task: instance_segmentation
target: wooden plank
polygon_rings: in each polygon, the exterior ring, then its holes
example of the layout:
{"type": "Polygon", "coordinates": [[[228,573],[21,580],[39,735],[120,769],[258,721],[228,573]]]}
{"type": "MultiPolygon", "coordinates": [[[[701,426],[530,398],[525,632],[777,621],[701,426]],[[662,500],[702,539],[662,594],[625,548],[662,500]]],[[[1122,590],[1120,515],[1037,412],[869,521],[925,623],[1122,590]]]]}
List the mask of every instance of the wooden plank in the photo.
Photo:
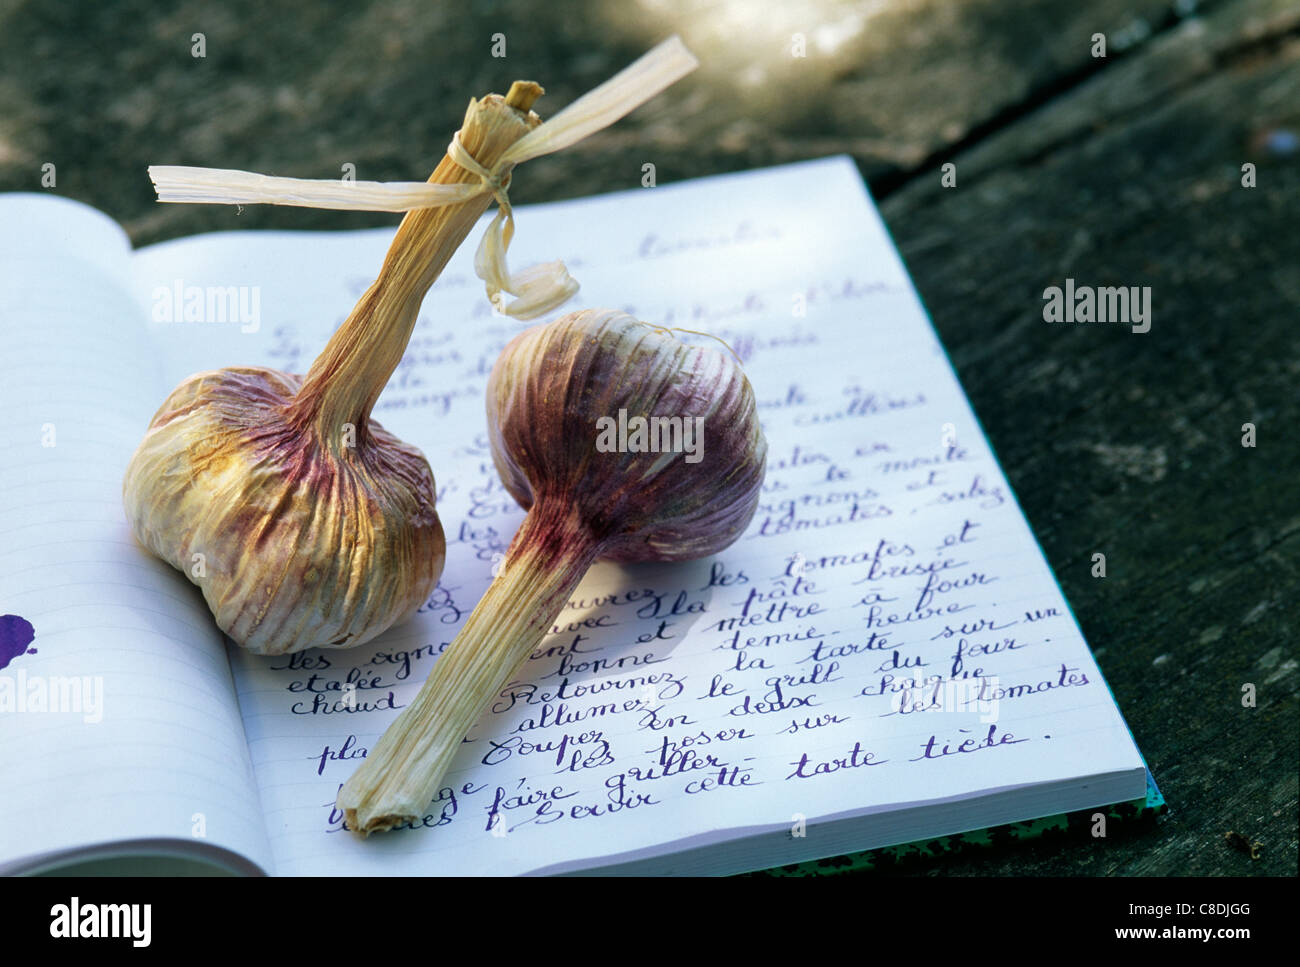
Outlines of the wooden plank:
{"type": "Polygon", "coordinates": [[[1221,5],[1202,28],[1188,23],[1149,46],[1150,63],[1118,65],[957,157],[957,188],[942,189],[936,169],[885,200],[885,215],[974,406],[1173,812],[1156,830],[1092,849],[1045,844],[945,864],[944,873],[1294,874],[1297,863],[1297,664],[1295,591],[1300,563],[1300,449],[1288,435],[1299,419],[1300,337],[1295,328],[1300,297],[1300,161],[1291,140],[1300,127],[1300,10],[1262,0],[1221,5]],[[1111,324],[1045,323],[1042,292],[1069,277],[1081,284],[1151,286],[1153,324],[1145,335],[1111,324]],[[1256,862],[1223,843],[1229,829],[1264,842],[1256,862]],[[1242,187],[1241,164],[1257,164],[1258,188],[1242,187]],[[1091,577],[1092,554],[1106,554],[1107,577],[1091,577]],[[1257,690],[1257,708],[1242,708],[1242,688],[1250,682],[1257,690]],[[1240,444],[1246,421],[1259,428],[1256,448],[1240,444]]]}
{"type": "Polygon", "coordinates": [[[1066,78],[1097,67],[1089,52],[1092,33],[1106,32],[1115,51],[1169,20],[1174,0],[1102,0],[1048,5],[1036,0],[873,0],[857,4],[701,3],[675,0],[633,2],[521,0],[510,4],[431,4],[424,0],[315,0],[284,16],[258,0],[182,1],[161,18],[148,0],[100,4],[55,0],[10,0],[0,8],[0,60],[9,70],[0,87],[0,190],[38,190],[42,162],[58,165],[58,192],[107,210],[126,226],[136,245],[206,230],[261,227],[342,229],[395,223],[390,216],[257,208],[236,210],[155,205],[144,168],[151,163],[195,164],[310,177],[340,176],[342,164],[355,164],[357,178],[407,180],[426,176],[474,94],[503,89],[516,77],[533,77],[549,89],[538,112],[552,113],[672,32],[680,32],[705,63],[699,72],[613,128],[558,158],[538,159],[515,182],[517,203],[640,186],[642,163],[654,162],[661,182],[851,151],[871,178],[900,174],[1066,78]],[[505,34],[506,58],[492,57],[492,37],[505,34]],[[203,32],[206,57],[191,57],[194,33],[203,32]],[[806,57],[793,57],[796,33],[803,36],[806,57]]]}

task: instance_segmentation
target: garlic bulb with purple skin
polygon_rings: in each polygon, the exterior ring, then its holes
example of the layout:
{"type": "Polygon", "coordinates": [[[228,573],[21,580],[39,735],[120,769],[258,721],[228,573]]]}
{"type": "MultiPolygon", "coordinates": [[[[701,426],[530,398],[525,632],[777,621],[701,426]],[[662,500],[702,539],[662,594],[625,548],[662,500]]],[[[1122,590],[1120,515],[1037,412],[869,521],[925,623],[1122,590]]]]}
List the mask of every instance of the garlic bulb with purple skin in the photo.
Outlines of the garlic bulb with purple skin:
{"type": "Polygon", "coordinates": [[[550,628],[592,563],[690,560],[721,552],[741,535],[755,514],[765,469],[766,443],[759,425],[753,391],[736,358],[713,347],[686,345],[667,331],[613,310],[586,310],[524,331],[505,348],[488,379],[487,414],[493,460],[507,489],[528,512],[507,553],[499,573],[418,694],[391,725],[338,795],[349,828],[365,833],[387,830],[423,815],[467,732],[550,628]]]}
{"type": "MultiPolygon", "coordinates": [[[[413,615],[434,589],[445,560],[445,538],[436,511],[434,477],[424,456],[370,419],[371,410],[406,350],[424,295],[492,200],[480,193],[460,203],[411,211],[402,221],[379,274],[304,377],[258,367],[229,368],[191,375],[163,402],[127,469],[123,492],[127,516],[140,543],[198,584],[220,628],[254,654],[276,655],[314,647],[356,647],[413,615]]],[[[469,103],[458,144],[483,166],[493,166],[506,150],[542,121],[528,109],[543,90],[532,82],[516,82],[506,97],[493,94],[469,103]]],[[[480,178],[448,155],[428,180],[439,185],[476,185],[480,178]]]]}

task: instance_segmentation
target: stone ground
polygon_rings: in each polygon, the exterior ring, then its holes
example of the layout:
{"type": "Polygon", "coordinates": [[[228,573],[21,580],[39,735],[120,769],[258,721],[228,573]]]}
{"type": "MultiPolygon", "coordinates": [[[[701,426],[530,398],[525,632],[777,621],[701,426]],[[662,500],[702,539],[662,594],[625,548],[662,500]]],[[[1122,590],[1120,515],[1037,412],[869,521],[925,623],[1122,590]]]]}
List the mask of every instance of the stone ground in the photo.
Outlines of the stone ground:
{"type": "Polygon", "coordinates": [[[144,168],[151,163],[211,165],[306,177],[337,177],[346,162],[365,180],[411,180],[431,171],[471,94],[505,89],[512,78],[536,78],[549,89],[537,108],[545,117],[675,31],[704,61],[697,73],[571,155],[534,160],[511,194],[518,205],[628,187],[653,160],[660,183],[847,151],[867,179],[987,434],[1172,810],[1163,820],[1106,842],[1021,844],[918,869],[919,875],[1293,874],[1297,872],[1298,674],[1294,596],[1300,559],[1300,410],[1295,386],[1300,379],[1300,7],[1291,0],[1059,0],[913,0],[691,3],[673,0],[429,4],[420,0],[316,0],[310,3],[0,0],[0,190],[38,190],[42,163],[57,164],[58,190],[117,217],[137,245],[208,230],[263,227],[340,229],[395,224],[391,216],[258,207],[156,206],[144,168]],[[1083,283],[1152,286],[1152,331],[1044,325],[1041,291],[1069,276],[1083,283]],[[1224,844],[1229,829],[1263,843],[1258,861],[1224,844]],[[491,36],[506,34],[507,58],[490,57],[491,36]],[[1093,553],[1106,554],[1108,577],[1090,576],[1093,553]],[[941,165],[956,165],[957,187],[940,187],[941,165]],[[1258,188],[1242,187],[1242,164],[1255,164],[1258,188]],[[1245,422],[1257,426],[1257,447],[1240,445],[1245,422]],[[794,33],[806,36],[807,57],[790,56],[794,33]],[[1093,34],[1106,34],[1107,57],[1092,57],[1093,34]],[[1257,707],[1242,708],[1243,684],[1255,684],[1257,707]],[[205,34],[206,57],[192,57],[193,33],[205,34]]]}

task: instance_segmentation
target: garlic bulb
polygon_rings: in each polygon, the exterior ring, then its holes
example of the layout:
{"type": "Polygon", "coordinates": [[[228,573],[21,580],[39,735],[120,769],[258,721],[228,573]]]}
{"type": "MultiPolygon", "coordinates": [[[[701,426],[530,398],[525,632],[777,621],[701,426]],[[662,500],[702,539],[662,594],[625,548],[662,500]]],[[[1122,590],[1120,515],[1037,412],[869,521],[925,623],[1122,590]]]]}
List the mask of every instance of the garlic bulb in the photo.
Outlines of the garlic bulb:
{"type": "MultiPolygon", "coordinates": [[[[304,378],[254,366],[204,372],[186,379],[163,403],[129,465],[124,482],[124,504],[134,532],[144,547],[185,573],[200,588],[221,629],[254,653],[274,655],[314,647],[353,647],[412,615],[433,590],[445,560],[445,538],[437,515],[434,478],[423,455],[370,420],[370,411],[406,349],[423,296],[492,199],[481,191],[459,204],[414,210],[404,217],[378,276],[304,378]]],[[[542,89],[531,82],[516,82],[506,98],[494,94],[471,102],[457,140],[458,150],[488,168],[541,120],[528,110],[542,89]]],[[[442,185],[480,185],[480,177],[446,156],[428,181],[442,185]]]]}
{"type": "Polygon", "coordinates": [[[470,727],[540,641],[591,564],[598,559],[627,562],[695,559],[720,551],[739,538],[757,510],[767,446],[758,422],[754,394],[736,359],[714,348],[684,345],[670,333],[613,310],[587,310],[524,331],[506,347],[489,377],[487,411],[493,460],[508,490],[528,511],[497,576],[412,703],[403,710],[341,790],[338,801],[350,828],[366,833],[385,830],[423,814],[470,727]]]}
{"type": "Polygon", "coordinates": [[[351,647],[410,617],[433,590],[445,559],[444,535],[436,511],[434,478],[424,455],[360,413],[334,424],[317,416],[300,426],[294,419],[295,404],[309,410],[314,395],[300,376],[252,367],[199,373],[185,381],[163,403],[127,470],[123,495],[136,536],[150,551],[186,573],[201,589],[220,629],[253,653],[273,655],[314,647],[351,647]]]}

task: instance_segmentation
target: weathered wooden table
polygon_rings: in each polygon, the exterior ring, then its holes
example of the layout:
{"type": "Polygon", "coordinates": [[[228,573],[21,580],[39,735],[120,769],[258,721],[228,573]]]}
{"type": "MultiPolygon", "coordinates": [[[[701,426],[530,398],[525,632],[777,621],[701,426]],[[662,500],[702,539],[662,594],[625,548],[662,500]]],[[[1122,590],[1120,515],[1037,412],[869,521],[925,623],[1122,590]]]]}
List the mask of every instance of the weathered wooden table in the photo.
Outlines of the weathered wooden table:
{"type": "Polygon", "coordinates": [[[1297,867],[1297,572],[1300,561],[1300,310],[1300,6],[1292,0],[1058,0],[883,0],[858,4],[588,0],[432,5],[420,0],[316,0],[295,5],[235,2],[0,0],[0,190],[39,190],[42,163],[57,164],[57,191],[109,211],[140,245],[197,231],[257,227],[344,228],[394,224],[392,217],[271,208],[234,209],[154,205],[147,163],[214,165],[309,177],[336,177],[347,162],[365,179],[423,179],[459,121],[469,92],[503,90],[513,78],[537,78],[550,90],[537,109],[550,114],[673,31],[704,59],[696,74],[570,156],[533,161],[511,195],[520,204],[635,186],[649,160],[663,182],[847,151],[858,159],[985,429],[1172,811],[1137,833],[1088,843],[1028,843],[925,867],[926,874],[1295,874],[1297,867]],[[1065,282],[1152,287],[1151,330],[1044,323],[1042,290],[1065,282]],[[1228,829],[1263,843],[1258,861],[1225,845],[1228,829]],[[1106,554],[1107,577],[1091,576],[1093,554],[1106,554]],[[1258,445],[1242,447],[1243,423],[1255,424],[1258,445]],[[496,33],[505,35],[506,58],[490,55],[496,33]],[[1241,703],[1246,683],[1256,690],[1255,708],[1241,703]]]}

